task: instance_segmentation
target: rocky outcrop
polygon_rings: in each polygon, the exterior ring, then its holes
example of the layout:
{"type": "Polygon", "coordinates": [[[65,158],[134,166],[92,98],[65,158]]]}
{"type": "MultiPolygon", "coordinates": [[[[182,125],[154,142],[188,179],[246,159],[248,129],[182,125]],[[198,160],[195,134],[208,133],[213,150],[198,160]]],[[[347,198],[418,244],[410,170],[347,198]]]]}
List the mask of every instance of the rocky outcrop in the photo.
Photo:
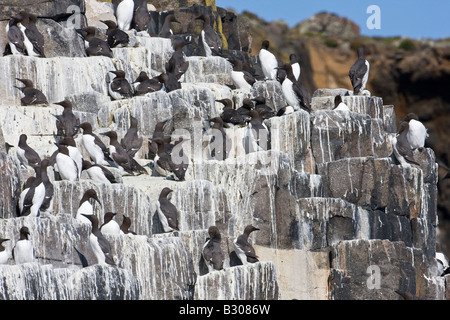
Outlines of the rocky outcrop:
{"type": "Polygon", "coordinates": [[[19,164],[14,147],[8,153],[0,152],[0,182],[2,187],[0,211],[0,237],[12,239],[4,244],[9,253],[17,241],[19,229],[25,225],[29,228],[35,252],[35,262],[16,266],[11,256],[6,266],[0,266],[0,299],[132,299],[136,300],[213,299],[229,300],[318,299],[401,299],[396,290],[427,299],[446,299],[446,283],[439,273],[435,253],[437,218],[437,169],[435,152],[429,147],[413,154],[420,165],[402,168],[393,157],[389,136],[397,132],[394,109],[379,96],[356,96],[345,88],[313,90],[312,112],[298,111],[290,115],[264,120],[270,132],[269,150],[246,154],[242,142],[246,126],[230,126],[224,130],[233,142],[230,156],[221,162],[208,156],[209,118],[220,115],[223,106],[214,100],[229,97],[238,107],[244,98],[262,95],[275,111],[287,105],[277,81],[257,81],[250,91],[232,90],[229,61],[222,57],[188,56],[190,66],[183,79],[181,88],[170,92],[161,91],[120,100],[112,100],[108,94],[109,71],[122,68],[131,82],[143,70],[155,76],[165,70],[165,64],[173,51],[169,40],[131,32],[138,46],[113,49],[114,57],[72,57],[64,56],[41,58],[5,56],[0,66],[3,81],[0,132],[4,140],[17,146],[17,137],[23,132],[30,136],[29,143],[44,159],[55,152],[55,115],[61,114],[62,108],[54,103],[67,98],[73,103],[75,114],[85,121],[91,122],[96,133],[115,130],[121,138],[129,125],[130,115],[139,119],[139,134],[145,142],[135,157],[148,173],[140,175],[124,175],[116,168],[112,168],[120,183],[110,185],[94,182],[85,175],[78,182],[60,181],[57,168],[49,168],[48,173],[55,189],[53,211],[36,218],[18,216],[16,208],[23,183],[33,172],[19,164]],[[74,219],[82,194],[89,188],[96,189],[101,205],[95,204],[94,213],[102,223],[104,212],[117,212],[115,219],[120,222],[125,215],[132,220],[131,230],[138,235],[105,235],[110,244],[116,266],[99,265],[89,244],[90,226],[74,219]],[[184,182],[160,176],[148,156],[148,139],[152,137],[157,122],[166,121],[165,133],[175,141],[181,136],[188,138],[182,145],[189,164],[184,182]],[[224,270],[209,272],[202,257],[202,250],[210,225],[216,225],[222,233],[221,247],[225,255],[224,270]],[[13,81],[18,75],[32,79],[48,95],[49,106],[20,107],[20,91],[15,90],[13,81]],[[164,186],[173,189],[171,201],[178,210],[179,231],[165,233],[157,212],[156,202],[164,186]],[[241,265],[232,243],[249,223],[260,228],[249,237],[260,260],[256,264],[241,265]],[[347,113],[331,110],[335,94],[341,94],[351,111],[347,113]],[[89,266],[83,267],[76,250],[85,255],[89,266]]]}
{"type": "Polygon", "coordinates": [[[324,36],[329,37],[337,37],[347,39],[351,39],[356,37],[360,35],[359,26],[352,21],[348,19],[344,18],[332,13],[325,12],[321,12],[308,19],[296,25],[294,31],[303,34],[312,34],[324,36]]]}
{"type": "MultiPolygon", "coordinates": [[[[255,54],[259,52],[261,41],[267,38],[272,44],[272,50],[278,59],[287,62],[291,53],[296,53],[300,58],[302,70],[301,81],[311,92],[323,88],[342,88],[351,89],[348,71],[357,58],[356,49],[360,46],[364,47],[366,57],[371,65],[368,87],[374,97],[382,97],[385,105],[391,107],[390,115],[396,118],[391,123],[396,124],[409,112],[417,113],[427,128],[430,135],[425,144],[435,152],[436,160],[443,168],[450,168],[448,149],[449,141],[448,133],[444,129],[449,120],[448,112],[450,103],[448,91],[441,86],[449,81],[450,48],[448,39],[434,40],[425,39],[417,40],[399,37],[383,38],[373,37],[364,37],[359,34],[359,27],[353,22],[344,17],[324,12],[305,20],[290,28],[282,21],[267,22],[250,12],[243,12],[242,15],[248,19],[253,40],[251,52],[255,54]]],[[[448,179],[439,181],[438,212],[444,252],[450,256],[449,202],[450,186],[448,179]]]]}

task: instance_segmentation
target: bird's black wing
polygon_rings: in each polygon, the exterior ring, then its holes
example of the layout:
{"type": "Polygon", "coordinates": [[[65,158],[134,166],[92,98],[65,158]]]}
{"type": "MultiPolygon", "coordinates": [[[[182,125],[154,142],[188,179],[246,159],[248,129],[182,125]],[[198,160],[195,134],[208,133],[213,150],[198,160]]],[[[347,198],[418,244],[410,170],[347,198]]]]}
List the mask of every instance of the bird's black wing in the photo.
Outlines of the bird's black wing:
{"type": "Polygon", "coordinates": [[[45,57],[44,48],[44,38],[43,36],[34,25],[26,28],[25,33],[25,34],[28,38],[32,42],[34,51],[38,53],[40,57],[45,57]]]}
{"type": "Polygon", "coordinates": [[[19,28],[17,27],[10,27],[8,31],[7,37],[9,42],[13,43],[18,51],[23,54],[27,55],[26,47],[25,47],[23,34],[19,28]]]}
{"type": "Polygon", "coordinates": [[[294,82],[293,85],[293,89],[299,100],[302,108],[310,113],[311,111],[311,105],[310,107],[311,100],[311,96],[308,90],[299,82],[294,82]]]}
{"type": "Polygon", "coordinates": [[[362,81],[364,76],[367,71],[367,67],[365,63],[365,60],[361,59],[358,59],[352,66],[349,71],[349,75],[352,85],[354,89],[354,92],[358,92],[362,85],[362,81]]]}
{"type": "Polygon", "coordinates": [[[100,147],[103,153],[105,158],[108,160],[113,162],[114,161],[109,153],[108,149],[101,139],[97,136],[98,135],[93,134],[94,138],[94,141],[96,145],[100,147]]]}
{"type": "Polygon", "coordinates": [[[174,205],[167,199],[161,199],[160,202],[160,206],[161,210],[166,217],[169,225],[172,228],[176,230],[180,230],[178,228],[178,211],[174,205]]]}
{"type": "Polygon", "coordinates": [[[106,178],[112,183],[117,183],[117,182],[113,173],[105,167],[97,164],[96,166],[99,166],[102,170],[106,178]]]}
{"type": "Polygon", "coordinates": [[[247,257],[247,261],[250,262],[256,262],[258,261],[258,257],[252,245],[246,240],[241,236],[239,236],[236,242],[238,245],[244,252],[247,257]]]}
{"type": "Polygon", "coordinates": [[[408,162],[418,165],[421,165],[415,161],[414,158],[413,152],[411,146],[407,140],[405,134],[404,136],[400,135],[397,138],[397,142],[396,147],[398,151],[408,162]]]}
{"type": "Polygon", "coordinates": [[[111,246],[107,239],[100,233],[102,232],[99,232],[95,234],[97,237],[99,245],[101,249],[105,255],[105,262],[111,265],[115,265],[111,251],[111,246]]]}
{"type": "Polygon", "coordinates": [[[251,85],[253,85],[256,81],[255,77],[249,72],[245,71],[243,71],[245,81],[251,85]]]}
{"type": "Polygon", "coordinates": [[[48,209],[51,203],[54,193],[54,188],[52,183],[50,182],[46,182],[48,183],[44,183],[45,189],[45,196],[43,201],[40,207],[40,210],[44,211],[48,209]]]}

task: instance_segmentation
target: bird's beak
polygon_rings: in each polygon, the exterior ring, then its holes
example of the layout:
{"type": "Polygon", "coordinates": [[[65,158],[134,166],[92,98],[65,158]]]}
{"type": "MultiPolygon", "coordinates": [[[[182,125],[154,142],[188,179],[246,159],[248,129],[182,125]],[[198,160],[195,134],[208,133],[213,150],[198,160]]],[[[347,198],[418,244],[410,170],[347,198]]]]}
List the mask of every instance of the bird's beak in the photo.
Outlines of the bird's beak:
{"type": "Polygon", "coordinates": [[[94,197],[92,198],[100,204],[100,206],[102,206],[102,204],[98,198],[99,197],[94,197]]]}

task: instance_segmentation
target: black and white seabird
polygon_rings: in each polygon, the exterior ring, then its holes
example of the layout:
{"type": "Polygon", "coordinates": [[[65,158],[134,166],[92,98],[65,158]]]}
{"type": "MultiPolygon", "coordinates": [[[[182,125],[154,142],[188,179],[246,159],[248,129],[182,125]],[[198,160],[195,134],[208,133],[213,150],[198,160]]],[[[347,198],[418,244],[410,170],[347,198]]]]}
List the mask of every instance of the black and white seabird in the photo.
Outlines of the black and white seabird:
{"type": "Polygon", "coordinates": [[[394,154],[396,158],[400,163],[402,167],[410,167],[410,163],[411,164],[421,165],[414,160],[413,150],[407,138],[407,134],[409,129],[409,123],[403,120],[400,125],[397,135],[394,137],[390,137],[393,150],[394,154]]]}
{"type": "Polygon", "coordinates": [[[64,108],[64,109],[61,115],[57,117],[56,123],[57,131],[57,135],[64,137],[74,137],[79,132],[80,120],[73,112],[73,108],[72,104],[69,100],[65,99],[66,100],[54,103],[61,106],[64,108]]]}
{"type": "Polygon", "coordinates": [[[23,10],[19,14],[21,18],[19,26],[24,36],[24,42],[27,52],[29,56],[44,57],[45,59],[44,46],[44,38],[41,32],[37,29],[36,25],[37,17],[35,14],[29,13],[23,10]]]}
{"type": "Polygon", "coordinates": [[[214,124],[211,127],[211,133],[212,137],[211,137],[209,146],[210,148],[210,154],[212,158],[219,161],[227,159],[230,152],[231,146],[231,141],[227,135],[224,129],[224,123],[221,117],[210,118],[209,122],[214,124]]]}
{"type": "Polygon", "coordinates": [[[240,59],[236,58],[234,59],[229,59],[230,63],[233,65],[233,69],[231,73],[231,78],[237,90],[238,89],[250,91],[253,85],[256,81],[255,77],[248,71],[244,70],[243,66],[243,62],[240,59]]]}
{"type": "Polygon", "coordinates": [[[118,141],[118,137],[116,132],[112,130],[100,134],[106,136],[110,139],[109,152],[112,158],[119,168],[123,169],[123,170],[131,175],[133,175],[132,163],[131,159],[125,150],[118,141]]]}
{"type": "Polygon", "coordinates": [[[25,167],[30,166],[34,168],[39,168],[41,163],[41,159],[38,153],[32,148],[27,144],[27,135],[25,134],[21,134],[19,138],[19,142],[16,151],[17,156],[20,161],[21,164],[25,167]]]}
{"type": "Polygon", "coordinates": [[[22,190],[19,197],[18,205],[19,213],[18,215],[20,216],[22,212],[24,207],[24,203],[25,197],[27,194],[34,181],[37,178],[34,176],[30,176],[26,181],[23,186],[22,190]]]}
{"type": "Polygon", "coordinates": [[[99,229],[98,224],[99,226],[98,218],[94,215],[88,215],[82,214],[85,218],[87,220],[91,223],[92,229],[89,238],[89,242],[94,253],[97,259],[97,263],[101,265],[105,265],[107,264],[115,266],[116,265],[114,261],[111,246],[110,244],[99,229]]]}
{"type": "Polygon", "coordinates": [[[156,143],[157,147],[157,151],[154,160],[154,167],[158,174],[164,177],[169,177],[172,173],[171,169],[172,165],[171,152],[173,146],[170,142],[170,136],[162,138],[158,137],[152,139],[152,143],[156,143]]]}
{"type": "Polygon", "coordinates": [[[265,80],[276,80],[277,78],[278,65],[278,61],[273,53],[269,51],[270,42],[267,40],[263,40],[259,54],[259,58],[261,66],[265,80]]]}
{"type": "Polygon", "coordinates": [[[129,42],[129,35],[124,31],[120,30],[115,22],[111,20],[101,20],[101,22],[105,24],[108,28],[106,31],[107,40],[106,40],[108,45],[110,48],[121,47],[127,46],[129,42]]]}
{"type": "Polygon", "coordinates": [[[180,136],[180,139],[174,143],[171,153],[171,158],[170,156],[171,161],[169,163],[171,172],[173,173],[174,180],[180,181],[184,181],[185,177],[189,164],[189,159],[184,151],[183,144],[189,139],[185,139],[180,136]]]}
{"type": "Polygon", "coordinates": [[[244,230],[244,233],[240,235],[235,239],[233,243],[235,251],[238,257],[244,265],[251,263],[255,263],[259,261],[257,256],[255,250],[248,240],[250,233],[254,231],[259,229],[251,225],[247,225],[244,230]]]}
{"type": "Polygon", "coordinates": [[[167,197],[173,190],[165,186],[161,192],[159,198],[156,203],[156,205],[158,216],[165,232],[177,231],[179,230],[178,223],[178,211],[176,207],[171,203],[167,197]]]}
{"type": "Polygon", "coordinates": [[[413,149],[417,149],[421,150],[425,145],[425,141],[428,136],[427,129],[419,119],[416,113],[409,113],[400,121],[404,121],[409,123],[409,127],[407,135],[407,139],[413,149]]]}
{"type": "Polygon", "coordinates": [[[143,140],[143,136],[139,137],[138,132],[138,119],[130,115],[130,125],[126,133],[120,142],[122,146],[130,157],[134,157],[135,155],[139,150],[142,146],[143,140]]]}
{"type": "Polygon", "coordinates": [[[258,96],[250,100],[255,102],[254,108],[257,111],[262,115],[262,119],[265,120],[275,116],[275,114],[274,110],[270,107],[266,105],[266,99],[262,96],[258,96]]]}
{"type": "Polygon", "coordinates": [[[286,77],[282,84],[282,92],[285,99],[288,105],[294,108],[295,111],[297,111],[301,108],[307,112],[311,113],[311,95],[308,90],[304,87],[300,81],[296,81],[290,64],[283,64],[281,68],[286,71],[286,77]]]}
{"type": "Polygon", "coordinates": [[[28,227],[24,226],[20,230],[20,235],[19,239],[16,243],[12,251],[12,256],[16,264],[30,263],[34,261],[34,252],[33,245],[32,241],[28,238],[30,234],[28,227]]]}
{"type": "Polygon", "coordinates": [[[48,176],[47,172],[47,168],[49,165],[49,160],[47,159],[43,159],[41,163],[41,179],[45,189],[45,194],[44,199],[39,209],[40,213],[49,213],[53,212],[54,192],[54,187],[48,176]]]}
{"type": "Polygon", "coordinates": [[[222,56],[222,40],[220,36],[215,32],[211,24],[210,16],[207,14],[203,14],[198,17],[194,19],[203,21],[203,25],[201,33],[201,38],[204,48],[206,57],[213,56],[211,55],[218,56],[222,56]]]}
{"type": "Polygon", "coordinates": [[[224,262],[225,256],[223,251],[221,247],[221,234],[219,229],[215,226],[210,226],[208,230],[209,238],[206,242],[203,248],[202,253],[203,258],[208,268],[209,272],[213,272],[215,270],[222,270],[224,262]]]}
{"type": "Polygon", "coordinates": [[[93,133],[92,129],[92,125],[88,122],[80,123],[80,127],[83,131],[82,139],[82,143],[85,149],[95,163],[97,164],[109,166],[114,162],[110,155],[107,147],[98,136],[93,133]]]}
{"type": "Polygon", "coordinates": [[[58,152],[55,159],[61,179],[71,181],[78,181],[80,177],[79,174],[79,170],[78,165],[70,155],[68,148],[64,145],[58,145],[58,152]]]}
{"type": "Polygon", "coordinates": [[[124,215],[123,216],[123,220],[121,225],[120,226],[121,235],[122,234],[136,235],[136,233],[132,231],[129,230],[129,229],[131,225],[131,219],[128,217],[124,215]]]}
{"type": "Polygon", "coordinates": [[[83,159],[82,164],[82,170],[86,171],[89,178],[94,181],[100,183],[112,184],[113,183],[118,183],[114,175],[110,170],[103,166],[98,164],[92,164],[90,161],[83,159]]]}
{"type": "Polygon", "coordinates": [[[361,93],[365,90],[368,79],[370,68],[369,62],[365,59],[364,55],[364,51],[361,46],[358,50],[358,58],[352,66],[349,71],[349,75],[353,89],[353,92],[355,95],[361,93]]]}
{"type": "Polygon", "coordinates": [[[252,110],[254,110],[254,104],[250,98],[244,98],[242,102],[242,106],[237,109],[237,112],[245,119],[243,120],[247,122],[251,120],[249,113],[252,110]]]}
{"type": "Polygon", "coordinates": [[[84,217],[83,218],[83,214],[86,215],[93,215],[94,213],[94,208],[90,201],[92,199],[96,201],[101,205],[101,203],[99,199],[95,190],[93,189],[90,189],[86,190],[81,199],[79,205],[76,215],[76,219],[84,223],[89,223],[90,221],[84,217]]]}
{"type": "Polygon", "coordinates": [[[179,23],[180,22],[176,19],[174,14],[168,14],[165,18],[161,29],[159,33],[158,32],[158,37],[167,38],[173,38],[173,32],[171,28],[171,23],[175,22],[179,23]]]}
{"type": "Polygon", "coordinates": [[[18,87],[16,86],[17,89],[21,90],[25,97],[21,98],[21,102],[22,106],[39,105],[44,104],[48,104],[48,102],[46,96],[39,90],[35,88],[33,83],[31,80],[27,79],[21,79],[17,78],[15,79],[21,82],[26,86],[24,87],[18,87]]]}
{"type": "Polygon", "coordinates": [[[6,31],[8,43],[10,47],[11,53],[14,55],[27,55],[27,53],[24,41],[24,36],[18,25],[20,21],[21,17],[16,16],[12,16],[9,21],[6,27],[6,31]]]}
{"type": "Polygon", "coordinates": [[[96,27],[89,26],[82,29],[76,29],[77,32],[82,36],[85,41],[85,49],[87,56],[105,56],[111,58],[113,57],[113,53],[107,42],[95,36],[96,32],[96,27]]]}
{"type": "MultiPolygon", "coordinates": [[[[299,61],[296,54],[292,53],[289,58],[290,59],[289,64],[291,65],[295,79],[299,82],[301,71],[301,69],[299,61]]],[[[286,71],[282,69],[278,68],[277,79],[280,83],[284,83],[283,82],[286,77],[286,71]]],[[[279,61],[279,67],[281,67],[284,63],[285,62],[279,61]]]]}
{"type": "Polygon", "coordinates": [[[141,71],[140,73],[134,82],[134,86],[135,90],[134,91],[135,95],[142,95],[162,90],[164,87],[165,77],[165,73],[161,73],[161,74],[155,77],[149,78],[148,74],[144,71],[141,71]]]}
{"type": "Polygon", "coordinates": [[[43,183],[41,175],[42,171],[40,167],[36,167],[35,170],[35,178],[32,183],[27,192],[23,200],[23,204],[22,208],[18,208],[21,210],[20,213],[21,216],[26,216],[37,217],[41,214],[39,210],[45,198],[45,186],[43,183]]]}
{"type": "Polygon", "coordinates": [[[6,239],[0,238],[0,265],[5,264],[6,264],[9,258],[9,253],[5,248],[3,245],[3,242],[9,241],[9,239],[6,239]]]}
{"type": "Polygon", "coordinates": [[[241,114],[237,112],[237,110],[233,108],[233,103],[231,99],[225,98],[226,99],[214,100],[224,105],[220,116],[225,123],[230,123],[234,125],[242,125],[246,124],[245,119],[241,114]]]}
{"type": "Polygon", "coordinates": [[[133,19],[131,27],[135,29],[137,32],[144,31],[148,31],[149,25],[150,27],[151,18],[147,5],[147,0],[134,0],[134,6],[135,4],[133,19]]]}
{"type": "Polygon", "coordinates": [[[269,132],[267,126],[263,122],[262,117],[258,111],[254,110],[250,110],[249,115],[251,119],[248,125],[244,138],[244,148],[247,154],[253,152],[267,150],[269,141],[269,132]]]}
{"type": "Polygon", "coordinates": [[[339,111],[350,111],[349,107],[342,101],[342,99],[341,95],[336,95],[334,101],[334,106],[332,110],[339,111]]]}
{"type": "Polygon", "coordinates": [[[175,90],[180,89],[182,88],[180,80],[180,75],[178,71],[176,61],[173,59],[169,59],[169,60],[166,64],[166,70],[165,75],[166,75],[163,79],[164,86],[164,90],[168,93],[175,90]]]}
{"type": "Polygon", "coordinates": [[[147,174],[147,172],[127,151],[118,140],[117,133],[112,130],[102,134],[109,137],[110,141],[110,145],[109,147],[110,153],[115,162],[126,171],[131,174],[135,173],[142,174],[147,174]]]}
{"type": "MultiPolygon", "coordinates": [[[[165,136],[164,131],[164,127],[167,122],[167,120],[164,121],[158,122],[155,126],[155,128],[152,137],[148,139],[148,149],[149,149],[148,153],[148,157],[150,160],[154,160],[158,152],[158,145],[154,139],[159,138],[163,140],[165,136]]],[[[167,143],[170,143],[172,137],[168,136],[168,140],[167,143]]]]}
{"type": "Polygon", "coordinates": [[[100,230],[102,233],[109,234],[116,234],[116,235],[120,234],[120,227],[118,223],[113,219],[116,215],[116,213],[110,212],[106,212],[104,216],[104,223],[100,226],[100,230]]]}
{"type": "Polygon", "coordinates": [[[162,138],[161,137],[151,138],[148,139],[148,150],[149,148],[148,154],[148,158],[151,160],[156,161],[158,158],[159,160],[158,150],[159,152],[159,147],[156,139],[160,139],[161,140],[163,144],[165,144],[169,145],[171,140],[171,136],[167,136],[162,138]]]}
{"type": "Polygon", "coordinates": [[[68,149],[69,155],[73,160],[76,163],[78,171],[78,179],[82,178],[81,177],[83,157],[75,142],[74,138],[70,137],[65,137],[57,144],[64,146],[68,149]]]}
{"type": "Polygon", "coordinates": [[[192,42],[186,38],[180,39],[172,39],[172,44],[174,51],[171,57],[166,65],[166,70],[170,69],[171,67],[175,70],[173,72],[180,81],[183,81],[181,77],[185,74],[189,67],[189,61],[186,60],[186,57],[183,51],[184,46],[185,46],[192,42]]]}
{"type": "Polygon", "coordinates": [[[125,77],[125,72],[122,70],[118,70],[114,71],[110,71],[110,72],[115,74],[116,76],[110,83],[108,87],[109,93],[111,97],[115,100],[119,100],[133,97],[134,94],[133,89],[131,85],[125,77]]]}
{"type": "Polygon", "coordinates": [[[132,0],[122,0],[118,5],[116,9],[115,14],[118,26],[120,30],[126,31],[130,30],[132,21],[133,20],[134,10],[134,1],[132,0]]]}

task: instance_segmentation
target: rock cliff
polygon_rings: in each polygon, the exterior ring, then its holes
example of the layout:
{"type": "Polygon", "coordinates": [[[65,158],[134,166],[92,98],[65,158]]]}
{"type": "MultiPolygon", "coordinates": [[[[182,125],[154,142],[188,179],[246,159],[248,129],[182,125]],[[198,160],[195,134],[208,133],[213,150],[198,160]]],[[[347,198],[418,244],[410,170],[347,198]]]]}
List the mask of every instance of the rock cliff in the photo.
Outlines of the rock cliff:
{"type": "MultiPolygon", "coordinates": [[[[0,265],[0,299],[82,300],[88,299],[165,300],[185,299],[258,300],[287,299],[403,299],[396,291],[427,299],[442,300],[448,298],[446,291],[448,278],[440,275],[436,254],[438,168],[434,149],[426,148],[413,154],[420,165],[405,169],[394,160],[389,138],[398,129],[393,105],[385,103],[383,96],[358,96],[344,88],[313,90],[312,114],[302,110],[288,115],[264,120],[270,132],[270,150],[246,154],[242,144],[246,128],[238,126],[224,128],[233,141],[231,155],[225,160],[212,160],[206,156],[209,125],[207,119],[220,115],[223,106],[214,100],[230,98],[239,106],[244,98],[262,95],[275,111],[286,105],[279,82],[258,80],[249,92],[232,88],[231,65],[225,58],[189,54],[189,68],[179,89],[169,92],[162,91],[120,100],[112,100],[108,94],[109,70],[124,69],[127,79],[135,79],[141,70],[155,76],[163,71],[173,51],[170,39],[151,36],[146,32],[136,33],[132,29],[129,33],[136,46],[112,49],[114,57],[88,57],[78,51],[58,51],[46,58],[8,55],[0,58],[1,79],[0,156],[0,237],[11,239],[3,244],[9,253],[18,241],[19,229],[25,225],[29,228],[35,254],[35,262],[16,265],[11,255],[6,265],[0,265]],[[145,138],[136,158],[149,174],[124,176],[112,168],[120,183],[110,185],[94,182],[85,175],[77,182],[61,180],[55,167],[48,167],[48,174],[55,190],[53,211],[40,217],[18,216],[16,209],[24,181],[35,172],[22,166],[16,155],[18,138],[23,132],[29,136],[28,143],[45,159],[55,152],[56,117],[64,109],[55,103],[66,98],[72,102],[74,113],[83,121],[90,121],[96,133],[115,130],[121,138],[129,127],[130,115],[139,119],[139,135],[145,138]],[[115,220],[122,221],[124,215],[132,220],[131,230],[138,235],[104,235],[111,245],[116,266],[98,264],[89,243],[91,227],[74,219],[83,192],[91,188],[97,192],[101,205],[94,205],[94,213],[102,223],[104,212],[116,212],[115,220]],[[154,169],[154,162],[148,158],[148,140],[154,134],[156,122],[169,120],[165,129],[175,142],[179,136],[189,137],[183,146],[190,162],[184,182],[162,177],[154,169]],[[224,270],[209,272],[201,255],[211,225],[217,226],[222,234],[221,246],[225,255],[224,270]],[[174,190],[171,201],[178,209],[179,231],[164,233],[155,205],[164,186],[174,190]],[[256,264],[241,265],[232,244],[249,223],[260,228],[249,237],[260,260],[256,264]],[[15,88],[15,78],[30,78],[47,96],[50,105],[20,106],[21,92],[15,88]],[[351,111],[347,113],[331,110],[335,94],[341,94],[351,111]],[[89,266],[82,267],[77,250],[85,255],[89,266]],[[5,141],[15,146],[7,152],[3,148],[5,141]]],[[[174,7],[176,15],[190,17],[192,9],[226,15],[227,10],[201,5],[193,9],[174,7]]],[[[60,25],[73,49],[79,39],[69,26],[60,25]]],[[[230,54],[249,54],[250,48],[229,48],[230,54]]],[[[226,30],[238,29],[239,19],[234,19],[226,30]]],[[[236,39],[249,39],[237,34],[236,39]]],[[[80,134],[75,140],[80,145],[80,134]]]]}
{"type": "MultiPolygon", "coordinates": [[[[367,37],[360,34],[358,25],[346,18],[334,14],[323,12],[290,27],[283,21],[267,22],[250,12],[244,12],[240,15],[248,19],[252,40],[251,52],[258,53],[262,39],[268,39],[273,43],[272,50],[279,60],[288,61],[290,53],[298,53],[302,67],[302,82],[312,91],[321,88],[352,88],[347,73],[356,59],[356,48],[360,46],[364,47],[367,58],[372,66],[367,86],[374,96],[382,97],[385,105],[392,105],[398,121],[411,111],[418,114],[428,129],[430,135],[425,144],[434,150],[438,162],[443,171],[447,172],[450,165],[448,146],[450,142],[446,124],[449,120],[450,100],[445,84],[449,82],[450,70],[450,39],[433,40],[425,39],[417,40],[400,37],[367,37]]],[[[450,254],[450,230],[449,226],[450,216],[450,183],[448,179],[444,180],[438,182],[439,191],[438,202],[438,215],[441,222],[440,229],[445,253],[450,254]]]]}

